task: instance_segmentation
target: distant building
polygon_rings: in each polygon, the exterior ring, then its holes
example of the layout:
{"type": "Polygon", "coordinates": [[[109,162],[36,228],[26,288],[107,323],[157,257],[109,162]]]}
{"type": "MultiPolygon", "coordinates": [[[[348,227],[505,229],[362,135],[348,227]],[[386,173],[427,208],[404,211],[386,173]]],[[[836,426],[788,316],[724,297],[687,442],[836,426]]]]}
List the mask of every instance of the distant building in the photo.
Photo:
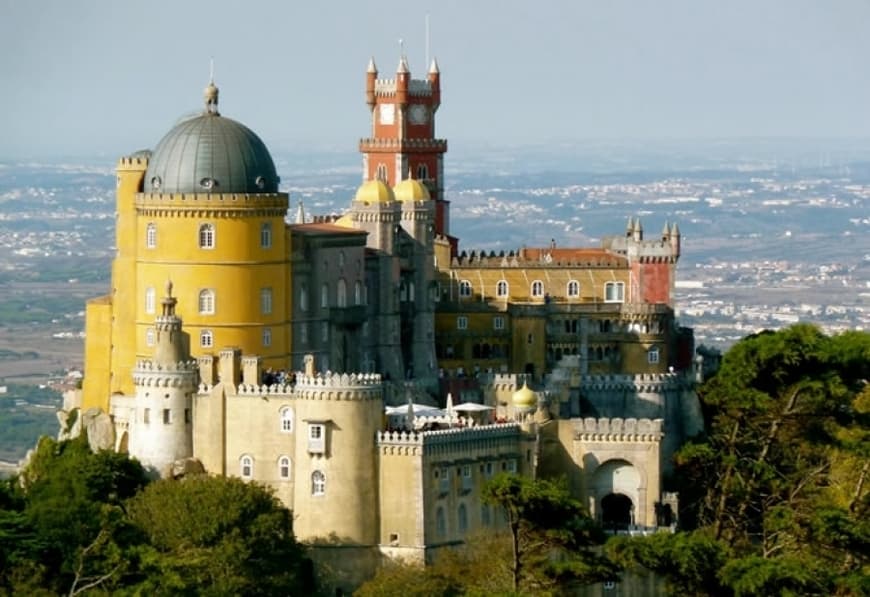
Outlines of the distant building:
{"type": "Polygon", "coordinates": [[[373,60],[366,73],[366,98],[372,114],[372,137],[360,140],[364,180],[343,216],[286,224],[289,204],[266,146],[249,128],[218,113],[218,87],[208,84],[203,113],[179,122],[152,151],[125,157],[118,162],[116,244],[111,293],[87,303],[85,374],[80,404],[112,415],[115,448],[136,456],[156,473],[171,476],[195,459],[210,474],[233,475],[269,484],[294,513],[294,527],[336,587],[350,588],[367,578],[384,556],[428,560],[434,551],[460,542],[474,530],[503,524],[500,515],[479,502],[479,487],[496,472],[568,477],[572,490],[608,527],[641,529],[672,524],[678,502],[662,483],[675,447],[700,429],[691,331],[676,326],[672,301],[675,265],[680,253],[680,231],[667,223],[659,236],[645,240],[640,220],[630,219],[625,232],[593,248],[527,247],[501,254],[461,251],[449,225],[449,203],[444,197],[443,162],[447,141],[435,138],[435,116],[441,100],[440,73],[434,60],[425,79],[413,80],[403,56],[393,79],[380,79],[373,60]],[[416,416],[412,401],[432,404],[416,416]]]}

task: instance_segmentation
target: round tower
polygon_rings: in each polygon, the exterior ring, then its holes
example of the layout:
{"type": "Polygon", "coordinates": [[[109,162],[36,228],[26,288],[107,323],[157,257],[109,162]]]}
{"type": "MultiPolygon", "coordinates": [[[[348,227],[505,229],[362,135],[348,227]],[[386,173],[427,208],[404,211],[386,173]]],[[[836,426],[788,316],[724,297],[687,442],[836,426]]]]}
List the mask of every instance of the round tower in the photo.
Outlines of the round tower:
{"type": "Polygon", "coordinates": [[[140,360],[132,371],[135,390],[134,420],[129,425],[129,453],[141,461],[145,467],[162,476],[168,476],[172,462],[192,456],[192,396],[197,386],[198,375],[196,361],[191,360],[188,347],[188,339],[182,330],[182,320],[174,313],[177,301],[172,295],[172,285],[168,282],[161,313],[155,320],[155,344],[153,360],[140,360]]]}
{"type": "Polygon", "coordinates": [[[129,358],[140,359],[152,351],[154,331],[149,324],[154,315],[156,290],[167,277],[180,281],[176,289],[179,310],[185,314],[186,331],[191,335],[191,353],[198,357],[226,346],[238,346],[244,353],[261,355],[265,367],[286,368],[290,350],[290,334],[284,306],[289,304],[288,255],[284,221],[288,206],[288,195],[278,191],[279,180],[271,155],[262,140],[246,126],[222,115],[218,109],[218,88],[211,82],[204,91],[204,109],[199,115],[182,120],[163,137],[151,156],[141,189],[136,198],[136,228],[135,296],[130,297],[137,313],[126,321],[135,328],[124,332],[136,338],[136,353],[129,358]]]}

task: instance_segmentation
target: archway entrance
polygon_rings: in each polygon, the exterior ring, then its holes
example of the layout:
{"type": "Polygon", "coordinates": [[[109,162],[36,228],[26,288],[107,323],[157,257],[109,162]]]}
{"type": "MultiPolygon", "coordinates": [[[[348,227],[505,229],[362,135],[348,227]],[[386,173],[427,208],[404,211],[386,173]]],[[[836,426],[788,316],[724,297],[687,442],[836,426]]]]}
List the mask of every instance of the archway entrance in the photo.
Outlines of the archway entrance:
{"type": "Polygon", "coordinates": [[[128,450],[129,436],[127,431],[124,431],[121,436],[118,443],[117,452],[123,454],[127,454],[128,450]]]}
{"type": "Polygon", "coordinates": [[[631,499],[623,494],[615,493],[611,493],[602,498],[601,504],[602,512],[602,523],[605,529],[611,529],[618,530],[627,529],[633,522],[632,518],[633,506],[631,499]]]}

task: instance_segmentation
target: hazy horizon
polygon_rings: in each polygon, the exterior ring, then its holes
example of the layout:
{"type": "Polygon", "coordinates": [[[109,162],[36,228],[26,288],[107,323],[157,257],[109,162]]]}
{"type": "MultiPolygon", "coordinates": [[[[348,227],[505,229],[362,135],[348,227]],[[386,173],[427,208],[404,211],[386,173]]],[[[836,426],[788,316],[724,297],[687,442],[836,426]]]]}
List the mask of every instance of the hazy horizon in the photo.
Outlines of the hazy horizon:
{"type": "Polygon", "coordinates": [[[870,141],[870,70],[866,66],[870,43],[864,27],[870,20],[870,3],[860,0],[822,3],[810,0],[734,0],[728,3],[683,0],[591,2],[454,1],[408,4],[390,0],[370,3],[338,2],[330,7],[265,1],[225,6],[199,1],[174,4],[164,0],[138,5],[97,0],[85,3],[0,1],[0,132],[0,160],[63,156],[116,156],[154,146],[180,116],[200,109],[212,56],[224,114],[245,123],[260,135],[273,152],[355,151],[357,139],[369,133],[369,114],[363,98],[367,59],[374,55],[382,78],[394,77],[402,37],[413,77],[426,75],[425,14],[430,18],[430,51],[441,67],[443,96],[436,132],[456,147],[517,147],[564,143],[643,143],[751,139],[870,141]]]}

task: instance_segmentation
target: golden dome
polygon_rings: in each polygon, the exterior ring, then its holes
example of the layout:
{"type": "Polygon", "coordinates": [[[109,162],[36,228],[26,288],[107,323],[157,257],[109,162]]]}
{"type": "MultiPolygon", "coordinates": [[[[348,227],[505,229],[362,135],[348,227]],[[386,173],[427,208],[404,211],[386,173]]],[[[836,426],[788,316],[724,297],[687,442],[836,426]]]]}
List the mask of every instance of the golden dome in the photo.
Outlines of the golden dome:
{"type": "Polygon", "coordinates": [[[393,189],[397,201],[421,201],[431,199],[430,194],[426,186],[419,180],[408,178],[398,183],[393,189]]]}
{"type": "Polygon", "coordinates": [[[536,408],[538,400],[537,394],[528,388],[527,382],[524,382],[524,386],[512,395],[512,402],[515,408],[521,408],[525,409],[536,408]]]}
{"type": "Polygon", "coordinates": [[[354,228],[353,221],[351,216],[349,213],[343,215],[333,222],[335,225],[347,228],[354,228]]]}
{"type": "Polygon", "coordinates": [[[354,200],[369,204],[376,203],[383,203],[395,201],[395,197],[393,192],[386,183],[378,179],[374,179],[365,182],[360,186],[355,195],[354,200]]]}

